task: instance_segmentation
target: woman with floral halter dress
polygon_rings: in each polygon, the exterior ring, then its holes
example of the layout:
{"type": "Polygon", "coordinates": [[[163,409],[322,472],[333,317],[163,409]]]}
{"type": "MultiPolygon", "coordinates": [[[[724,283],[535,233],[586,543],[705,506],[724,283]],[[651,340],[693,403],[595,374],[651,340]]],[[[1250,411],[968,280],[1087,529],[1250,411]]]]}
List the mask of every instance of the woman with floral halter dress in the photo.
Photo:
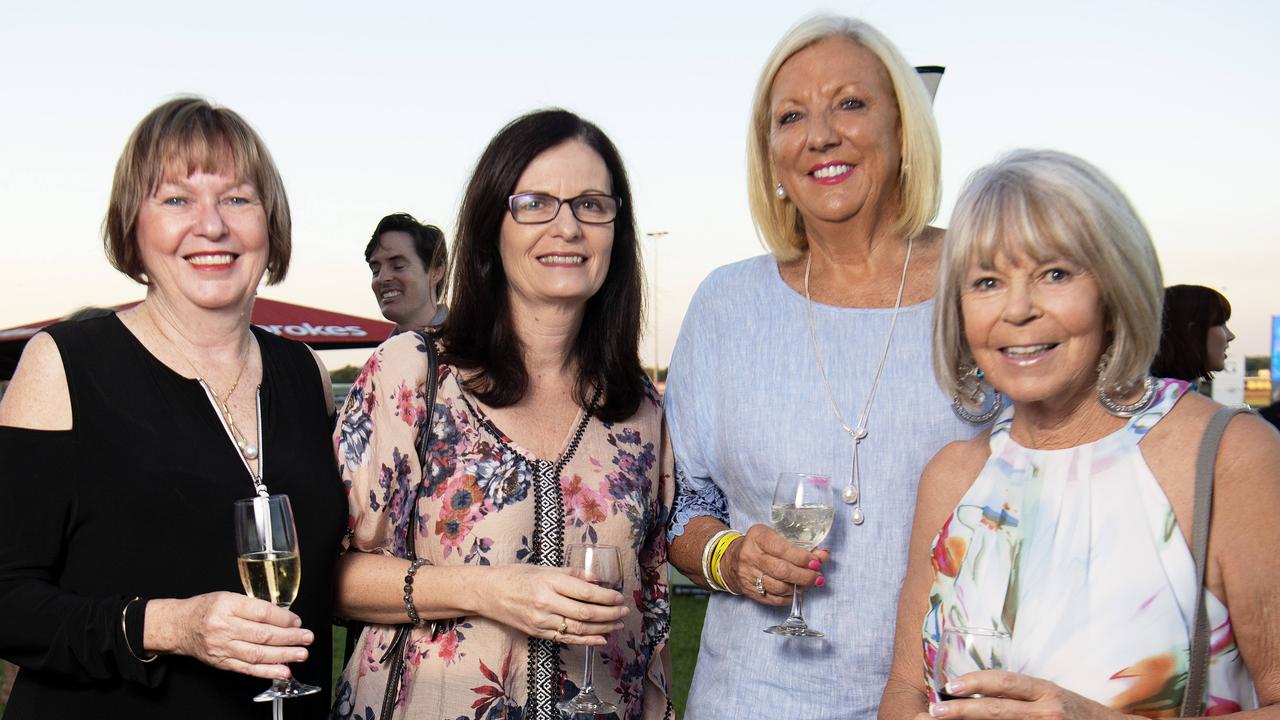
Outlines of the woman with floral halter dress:
{"type": "MultiPolygon", "coordinates": [[[[879,713],[884,720],[926,717],[964,719],[1170,717],[1179,713],[1187,693],[1191,638],[1199,590],[1190,543],[1197,452],[1218,404],[1189,391],[1185,381],[1153,378],[1147,373],[1159,342],[1162,281],[1154,246],[1126,198],[1098,169],[1073,156],[1047,151],[1018,151],[975,173],[957,202],[940,266],[934,361],[939,381],[963,401],[988,382],[1010,401],[988,436],[947,446],[931,462],[921,479],[908,573],[900,601],[894,666],[879,713]],[[938,680],[939,642],[949,627],[1009,633],[1009,646],[1000,669],[987,669],[938,680]]],[[[1257,417],[1230,419],[1217,456],[1204,588],[1210,635],[1206,691],[1187,705],[1209,715],[1238,713],[1275,718],[1280,709],[1280,614],[1273,612],[1275,579],[1280,572],[1280,482],[1280,436],[1257,417]]]]}

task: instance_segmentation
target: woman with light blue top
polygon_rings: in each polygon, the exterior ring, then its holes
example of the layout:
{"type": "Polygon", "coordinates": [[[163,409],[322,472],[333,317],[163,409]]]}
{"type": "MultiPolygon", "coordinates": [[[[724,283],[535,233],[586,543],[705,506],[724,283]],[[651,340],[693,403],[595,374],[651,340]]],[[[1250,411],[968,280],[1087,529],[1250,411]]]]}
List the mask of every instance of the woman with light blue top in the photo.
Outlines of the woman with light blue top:
{"type": "Polygon", "coordinates": [[[891,659],[896,599],[905,568],[917,481],[928,459],[947,442],[971,436],[989,417],[952,404],[933,379],[930,367],[932,299],[942,232],[928,226],[939,205],[940,151],[928,93],[911,66],[880,32],[860,21],[822,15],[795,26],[774,49],[756,87],[748,149],[750,202],[755,223],[771,254],[719,268],[701,285],[689,310],[672,360],[665,404],[676,457],[678,495],[670,527],[671,560],[693,581],[712,590],[686,718],[874,718],[891,659]],[[768,527],[775,479],[786,470],[830,476],[837,498],[834,524],[821,549],[805,552],[768,527]],[[826,637],[778,637],[761,631],[783,619],[794,585],[806,590],[806,619],[826,637]]]}

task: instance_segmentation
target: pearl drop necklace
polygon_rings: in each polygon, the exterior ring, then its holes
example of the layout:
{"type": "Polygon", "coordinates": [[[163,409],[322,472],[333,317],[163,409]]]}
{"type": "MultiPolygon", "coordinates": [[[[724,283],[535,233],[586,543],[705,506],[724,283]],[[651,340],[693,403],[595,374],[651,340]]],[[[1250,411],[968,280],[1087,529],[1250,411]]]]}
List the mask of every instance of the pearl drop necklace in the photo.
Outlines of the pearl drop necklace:
{"type": "Polygon", "coordinates": [[[852,448],[852,467],[850,479],[842,492],[842,501],[852,506],[851,519],[854,525],[861,525],[865,520],[865,514],[861,506],[860,473],[858,458],[859,445],[868,437],[867,424],[872,404],[890,348],[903,297],[913,245],[913,240],[909,238],[900,281],[883,351],[856,427],[851,428],[845,421],[836,403],[817,342],[810,291],[810,274],[812,266],[812,250],[810,250],[805,269],[804,284],[809,335],[817,366],[833,413],[842,430],[849,436],[852,448]]]}

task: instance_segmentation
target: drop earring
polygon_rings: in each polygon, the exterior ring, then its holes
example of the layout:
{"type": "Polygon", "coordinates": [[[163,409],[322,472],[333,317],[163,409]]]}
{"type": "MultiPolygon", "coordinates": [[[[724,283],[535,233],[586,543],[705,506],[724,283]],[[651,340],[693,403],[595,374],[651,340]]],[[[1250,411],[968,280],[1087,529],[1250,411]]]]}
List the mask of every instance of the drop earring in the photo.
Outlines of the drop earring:
{"type": "MultiPolygon", "coordinates": [[[[1111,395],[1103,379],[1103,374],[1110,362],[1111,356],[1110,347],[1101,357],[1097,368],[1098,376],[1096,387],[1099,404],[1111,415],[1122,418],[1130,418],[1148,409],[1154,401],[1159,384],[1150,374],[1146,375],[1141,382],[1143,393],[1136,401],[1128,404],[1123,404],[1115,400],[1111,395]]],[[[1123,394],[1127,390],[1130,394],[1136,387],[1137,383],[1126,388],[1117,385],[1110,390],[1123,394]]]]}
{"type": "Polygon", "coordinates": [[[787,195],[786,191],[782,184],[778,183],[775,189],[775,194],[778,199],[786,199],[787,195]]]}
{"type": "Polygon", "coordinates": [[[962,420],[972,425],[983,425],[993,419],[1003,408],[1003,397],[994,387],[990,388],[991,402],[990,406],[976,413],[968,409],[967,402],[977,406],[981,409],[985,406],[988,393],[981,387],[986,374],[978,367],[962,363],[959,369],[960,384],[961,388],[952,398],[952,408],[955,415],[962,420]],[[964,395],[963,401],[961,395],[962,391],[964,395]]]}

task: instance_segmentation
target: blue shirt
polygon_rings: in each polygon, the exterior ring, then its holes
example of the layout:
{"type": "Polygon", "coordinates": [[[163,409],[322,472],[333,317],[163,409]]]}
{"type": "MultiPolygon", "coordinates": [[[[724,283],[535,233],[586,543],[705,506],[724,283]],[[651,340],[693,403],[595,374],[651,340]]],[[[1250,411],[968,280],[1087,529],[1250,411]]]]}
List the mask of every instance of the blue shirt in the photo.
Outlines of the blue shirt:
{"type": "MultiPolygon", "coordinates": [[[[892,658],[897,597],[904,575],[919,475],[931,457],[948,441],[971,437],[979,430],[956,418],[931,373],[932,300],[902,308],[860,451],[863,525],[853,526],[849,507],[838,500],[833,528],[823,543],[833,554],[823,571],[827,585],[805,593],[804,613],[809,625],[828,634],[825,639],[781,638],[761,631],[785,618],[786,608],[768,608],[745,598],[717,592],[710,600],[685,720],[874,718],[892,658]]],[[[678,494],[668,535],[678,537],[691,517],[711,514],[743,531],[755,523],[768,524],[774,482],[781,471],[829,474],[838,495],[851,476],[851,442],[834,417],[816,365],[806,322],[805,299],[782,281],[772,256],[761,256],[717,269],[701,284],[686,315],[672,359],[664,403],[677,463],[678,494]]],[[[847,424],[856,424],[883,350],[892,310],[813,306],[816,335],[835,399],[847,424]]]]}

